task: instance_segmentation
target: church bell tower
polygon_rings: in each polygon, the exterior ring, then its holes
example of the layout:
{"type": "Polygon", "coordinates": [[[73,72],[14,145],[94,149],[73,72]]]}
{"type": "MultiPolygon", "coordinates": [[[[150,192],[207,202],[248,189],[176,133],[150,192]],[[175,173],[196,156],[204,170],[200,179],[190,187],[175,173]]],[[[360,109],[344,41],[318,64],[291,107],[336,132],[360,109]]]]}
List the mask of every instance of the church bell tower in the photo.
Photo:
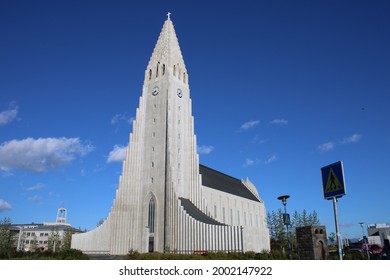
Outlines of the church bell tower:
{"type": "MultiPolygon", "coordinates": [[[[137,231],[132,234],[135,243],[126,246],[118,244],[118,248],[126,247],[143,249],[144,243],[148,244],[148,251],[172,251],[172,241],[175,234],[175,214],[177,210],[179,197],[190,199],[199,208],[201,203],[200,196],[199,161],[196,149],[196,140],[194,134],[194,125],[188,80],[188,74],[169,13],[145,71],[143,90],[130,138],[126,159],[123,165],[123,173],[118,191],[124,193],[116,196],[124,201],[113,205],[113,214],[118,207],[118,215],[123,218],[116,217],[111,225],[112,230],[123,228],[123,236],[127,230],[137,231]],[[134,209],[133,213],[140,213],[133,218],[139,225],[129,227],[129,217],[125,217],[119,209],[123,203],[125,208],[134,209]],[[142,240],[141,244],[135,244],[142,240]]],[[[110,243],[129,242],[116,238],[110,243]]]]}

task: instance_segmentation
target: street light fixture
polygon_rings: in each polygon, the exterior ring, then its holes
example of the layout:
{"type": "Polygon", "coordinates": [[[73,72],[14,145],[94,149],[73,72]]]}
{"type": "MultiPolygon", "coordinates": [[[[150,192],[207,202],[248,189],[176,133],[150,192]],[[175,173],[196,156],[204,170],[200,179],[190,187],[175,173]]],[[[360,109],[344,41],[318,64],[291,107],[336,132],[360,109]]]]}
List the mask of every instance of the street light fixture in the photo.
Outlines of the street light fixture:
{"type": "Polygon", "coordinates": [[[277,199],[282,201],[282,203],[284,207],[284,212],[285,216],[284,219],[284,223],[286,226],[287,235],[288,247],[288,253],[290,260],[291,258],[291,244],[289,230],[289,226],[290,222],[288,221],[287,223],[286,219],[288,216],[286,208],[287,200],[290,196],[288,195],[282,195],[277,198],[277,199]]]}
{"type": "Polygon", "coordinates": [[[359,222],[360,225],[362,229],[362,233],[363,241],[364,242],[367,253],[367,258],[370,259],[368,245],[365,238],[364,237],[364,222],[359,222]]]}

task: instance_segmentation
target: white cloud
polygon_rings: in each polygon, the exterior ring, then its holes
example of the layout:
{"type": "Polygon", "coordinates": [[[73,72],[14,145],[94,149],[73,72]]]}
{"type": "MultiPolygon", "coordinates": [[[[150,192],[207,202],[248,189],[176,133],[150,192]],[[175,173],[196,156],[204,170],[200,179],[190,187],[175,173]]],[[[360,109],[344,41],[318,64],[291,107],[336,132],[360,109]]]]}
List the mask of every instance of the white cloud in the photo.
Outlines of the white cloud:
{"type": "Polygon", "coordinates": [[[210,154],[214,149],[214,147],[212,146],[208,146],[204,145],[202,146],[197,146],[197,152],[200,154],[210,154]]]}
{"type": "Polygon", "coordinates": [[[249,121],[241,125],[239,131],[240,132],[246,131],[260,124],[260,121],[259,120],[255,120],[253,121],[249,121]]]}
{"type": "Polygon", "coordinates": [[[277,159],[277,156],[275,155],[271,155],[273,156],[268,157],[266,161],[265,160],[265,164],[269,164],[277,159]]]}
{"type": "Polygon", "coordinates": [[[39,203],[43,201],[43,198],[37,195],[35,195],[31,197],[28,199],[34,203],[39,203]]]}
{"type": "Polygon", "coordinates": [[[126,152],[127,148],[128,147],[124,146],[115,145],[114,148],[109,154],[107,161],[108,163],[115,162],[122,162],[126,157],[126,152]]]}
{"type": "Polygon", "coordinates": [[[318,146],[318,150],[321,152],[326,152],[334,149],[335,145],[335,143],[333,142],[329,142],[322,144],[318,146]]]}
{"type": "Polygon", "coordinates": [[[13,121],[16,117],[18,113],[18,107],[16,106],[9,106],[11,107],[7,110],[0,112],[0,126],[3,125],[7,124],[13,121]]]}
{"type": "Polygon", "coordinates": [[[132,123],[134,119],[133,117],[129,117],[126,112],[121,114],[116,114],[113,118],[112,116],[111,123],[113,125],[118,124],[120,122],[125,122],[129,124],[133,124],[132,123]]]}
{"type": "Polygon", "coordinates": [[[359,142],[362,137],[362,135],[357,134],[353,134],[352,136],[344,138],[341,142],[341,144],[347,144],[359,142]]]}
{"type": "Polygon", "coordinates": [[[37,191],[42,189],[46,187],[45,186],[43,183],[38,183],[33,186],[26,189],[26,190],[30,192],[33,191],[37,191]]]}
{"type": "Polygon", "coordinates": [[[12,208],[11,204],[6,201],[2,199],[0,199],[0,212],[2,212],[8,210],[12,208]]]}
{"type": "Polygon", "coordinates": [[[253,159],[247,158],[245,160],[245,164],[244,162],[243,167],[247,167],[252,166],[258,164],[260,160],[256,158],[257,159],[253,159]]]}
{"type": "Polygon", "coordinates": [[[32,172],[42,172],[68,164],[78,156],[83,156],[94,149],[91,145],[82,143],[79,138],[41,138],[37,139],[31,138],[27,138],[22,140],[12,140],[8,142],[5,142],[0,145],[0,169],[8,170],[13,169],[20,169],[32,172]]]}
{"type": "Polygon", "coordinates": [[[333,141],[325,143],[317,147],[320,152],[327,152],[334,149],[336,145],[346,145],[359,142],[362,137],[362,135],[358,134],[354,134],[351,136],[347,137],[342,140],[337,142],[333,142],[333,141]]]}
{"type": "Polygon", "coordinates": [[[288,125],[288,121],[284,119],[275,119],[270,122],[271,124],[282,125],[288,125]]]}

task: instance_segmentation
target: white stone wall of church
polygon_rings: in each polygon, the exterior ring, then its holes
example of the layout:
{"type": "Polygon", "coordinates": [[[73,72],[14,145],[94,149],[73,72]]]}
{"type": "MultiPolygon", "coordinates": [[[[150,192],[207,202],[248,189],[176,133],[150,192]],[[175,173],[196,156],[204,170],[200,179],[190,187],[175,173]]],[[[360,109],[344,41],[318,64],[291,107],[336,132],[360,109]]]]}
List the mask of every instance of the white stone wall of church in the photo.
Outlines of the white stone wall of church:
{"type": "Polygon", "coordinates": [[[84,233],[77,234],[73,234],[72,237],[71,248],[78,249],[88,253],[109,253],[110,249],[110,229],[109,218],[105,222],[95,229],[91,231],[84,233]]]}
{"type": "Polygon", "coordinates": [[[202,193],[209,216],[222,223],[233,226],[242,226],[244,231],[245,251],[253,251],[260,252],[264,250],[270,250],[269,230],[266,225],[266,220],[265,207],[263,203],[250,200],[203,186],[202,189],[202,193]]]}

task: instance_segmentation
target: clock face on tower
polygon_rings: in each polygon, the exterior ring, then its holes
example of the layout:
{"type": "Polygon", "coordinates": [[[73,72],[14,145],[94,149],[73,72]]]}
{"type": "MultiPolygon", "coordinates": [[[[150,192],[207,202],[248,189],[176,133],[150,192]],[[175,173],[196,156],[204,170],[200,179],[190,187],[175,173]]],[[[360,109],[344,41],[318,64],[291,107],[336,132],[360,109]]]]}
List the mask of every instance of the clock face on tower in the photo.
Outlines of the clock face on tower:
{"type": "Polygon", "coordinates": [[[177,90],[177,94],[179,98],[182,98],[183,94],[181,89],[180,88],[177,90]]]}
{"type": "Polygon", "coordinates": [[[159,93],[159,89],[157,86],[153,88],[152,91],[152,95],[155,96],[159,93]]]}

